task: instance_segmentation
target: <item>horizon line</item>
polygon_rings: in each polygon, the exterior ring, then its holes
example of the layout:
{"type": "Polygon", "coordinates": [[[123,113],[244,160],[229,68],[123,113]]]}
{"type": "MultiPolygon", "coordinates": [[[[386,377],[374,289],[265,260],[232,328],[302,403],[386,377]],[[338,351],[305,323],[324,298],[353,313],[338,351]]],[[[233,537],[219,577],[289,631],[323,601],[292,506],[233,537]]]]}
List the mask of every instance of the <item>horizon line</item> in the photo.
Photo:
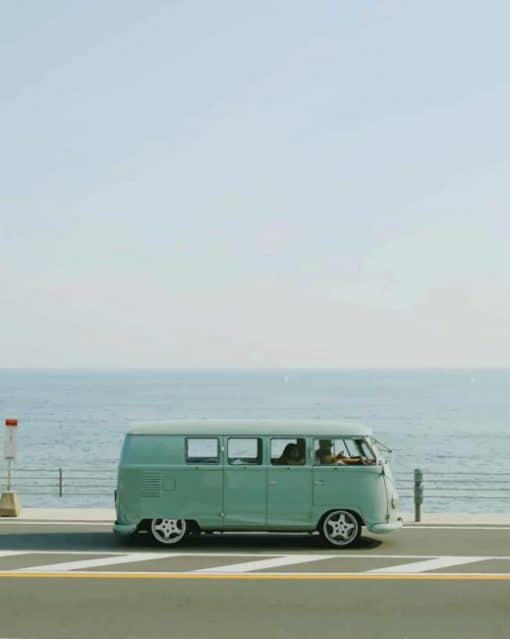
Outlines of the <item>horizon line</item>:
{"type": "Polygon", "coordinates": [[[177,372],[181,373],[220,372],[286,372],[290,371],[299,372],[429,372],[452,371],[462,372],[479,371],[510,372],[510,366],[483,366],[461,367],[456,366],[374,367],[266,367],[135,367],[39,367],[13,366],[11,367],[0,367],[0,372],[44,372],[48,371],[63,372],[177,372]]]}

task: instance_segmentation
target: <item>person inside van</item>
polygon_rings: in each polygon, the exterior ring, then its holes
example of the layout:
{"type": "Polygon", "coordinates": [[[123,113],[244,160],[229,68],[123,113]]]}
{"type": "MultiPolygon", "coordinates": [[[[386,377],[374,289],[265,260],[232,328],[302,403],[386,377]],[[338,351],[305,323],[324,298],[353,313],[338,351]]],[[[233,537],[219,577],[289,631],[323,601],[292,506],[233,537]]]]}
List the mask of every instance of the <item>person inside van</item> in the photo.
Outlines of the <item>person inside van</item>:
{"type": "Polygon", "coordinates": [[[327,465],[339,463],[343,463],[342,461],[338,461],[333,451],[333,444],[332,440],[319,440],[319,447],[315,454],[315,463],[321,465],[327,465]]]}
{"type": "Polygon", "coordinates": [[[304,462],[304,458],[301,453],[297,444],[290,443],[285,446],[285,448],[283,452],[279,459],[279,464],[284,465],[302,465],[304,462]]]}
{"type": "Polygon", "coordinates": [[[319,465],[330,465],[338,463],[336,459],[331,450],[325,449],[319,449],[316,454],[316,460],[319,465]]]}
{"type": "Polygon", "coordinates": [[[295,444],[293,448],[291,449],[289,459],[289,465],[303,465],[305,462],[305,455],[303,451],[298,444],[295,444]]]}
{"type": "Polygon", "coordinates": [[[340,465],[363,465],[370,462],[361,456],[355,457],[346,454],[344,450],[342,450],[338,453],[335,454],[332,440],[319,440],[319,447],[315,454],[315,463],[321,465],[329,465],[333,464],[340,465]]]}

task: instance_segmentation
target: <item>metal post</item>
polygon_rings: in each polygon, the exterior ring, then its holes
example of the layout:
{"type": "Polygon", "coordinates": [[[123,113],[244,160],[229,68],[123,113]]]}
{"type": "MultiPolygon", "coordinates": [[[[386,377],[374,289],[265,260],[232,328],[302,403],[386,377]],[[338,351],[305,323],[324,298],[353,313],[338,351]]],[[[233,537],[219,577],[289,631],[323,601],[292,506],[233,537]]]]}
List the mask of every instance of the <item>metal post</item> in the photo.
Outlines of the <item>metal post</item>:
{"type": "Polygon", "coordinates": [[[18,420],[15,418],[6,418],[4,423],[6,428],[5,435],[3,456],[7,461],[7,473],[6,492],[0,495],[0,517],[18,517],[21,511],[21,506],[17,496],[13,489],[13,462],[16,457],[16,436],[18,428],[18,420]]]}
{"type": "Polygon", "coordinates": [[[418,468],[414,470],[414,492],[415,514],[415,521],[420,523],[421,519],[421,509],[423,502],[424,491],[423,488],[423,471],[418,468]]]}
{"type": "Polygon", "coordinates": [[[59,467],[59,497],[63,497],[63,471],[62,467],[59,467]]]}
{"type": "Polygon", "coordinates": [[[11,492],[12,490],[12,458],[8,458],[7,460],[8,464],[7,473],[7,492],[11,492]]]}

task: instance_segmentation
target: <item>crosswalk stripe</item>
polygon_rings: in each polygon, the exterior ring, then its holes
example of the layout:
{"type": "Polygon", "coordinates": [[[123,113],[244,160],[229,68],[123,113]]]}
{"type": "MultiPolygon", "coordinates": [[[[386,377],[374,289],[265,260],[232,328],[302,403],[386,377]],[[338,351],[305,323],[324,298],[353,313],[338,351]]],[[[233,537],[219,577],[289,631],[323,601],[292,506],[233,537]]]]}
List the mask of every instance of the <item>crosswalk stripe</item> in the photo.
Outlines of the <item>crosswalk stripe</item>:
{"type": "Polygon", "coordinates": [[[48,564],[23,568],[16,572],[65,572],[75,570],[80,570],[98,567],[123,564],[154,560],[158,560],[171,557],[180,556],[179,553],[133,553],[125,555],[104,557],[100,558],[48,564]]]}
{"type": "Polygon", "coordinates": [[[420,573],[452,566],[459,565],[468,564],[487,560],[490,557],[468,556],[442,556],[434,558],[410,563],[402,564],[366,571],[370,573],[389,574],[394,573],[420,573]]]}
{"type": "Polygon", "coordinates": [[[286,556],[275,557],[247,562],[231,564],[192,571],[195,573],[220,574],[218,573],[242,573],[288,565],[298,564],[329,559],[329,556],[321,555],[284,555],[286,556]]]}

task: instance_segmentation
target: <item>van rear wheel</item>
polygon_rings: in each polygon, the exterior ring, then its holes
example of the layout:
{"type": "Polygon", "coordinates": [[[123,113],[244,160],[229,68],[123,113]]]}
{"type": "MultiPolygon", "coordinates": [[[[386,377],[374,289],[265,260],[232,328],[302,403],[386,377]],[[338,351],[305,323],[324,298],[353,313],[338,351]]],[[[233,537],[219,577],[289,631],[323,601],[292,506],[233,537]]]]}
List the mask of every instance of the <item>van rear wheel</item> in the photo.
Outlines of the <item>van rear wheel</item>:
{"type": "Polygon", "coordinates": [[[160,544],[169,545],[179,544],[188,532],[188,528],[186,520],[180,519],[164,519],[156,518],[151,520],[149,529],[153,539],[160,544]]]}
{"type": "Polygon", "coordinates": [[[335,510],[327,515],[323,520],[320,529],[320,533],[323,539],[330,545],[338,547],[346,547],[355,543],[361,535],[361,526],[356,516],[350,512],[345,510],[335,510]]]}

